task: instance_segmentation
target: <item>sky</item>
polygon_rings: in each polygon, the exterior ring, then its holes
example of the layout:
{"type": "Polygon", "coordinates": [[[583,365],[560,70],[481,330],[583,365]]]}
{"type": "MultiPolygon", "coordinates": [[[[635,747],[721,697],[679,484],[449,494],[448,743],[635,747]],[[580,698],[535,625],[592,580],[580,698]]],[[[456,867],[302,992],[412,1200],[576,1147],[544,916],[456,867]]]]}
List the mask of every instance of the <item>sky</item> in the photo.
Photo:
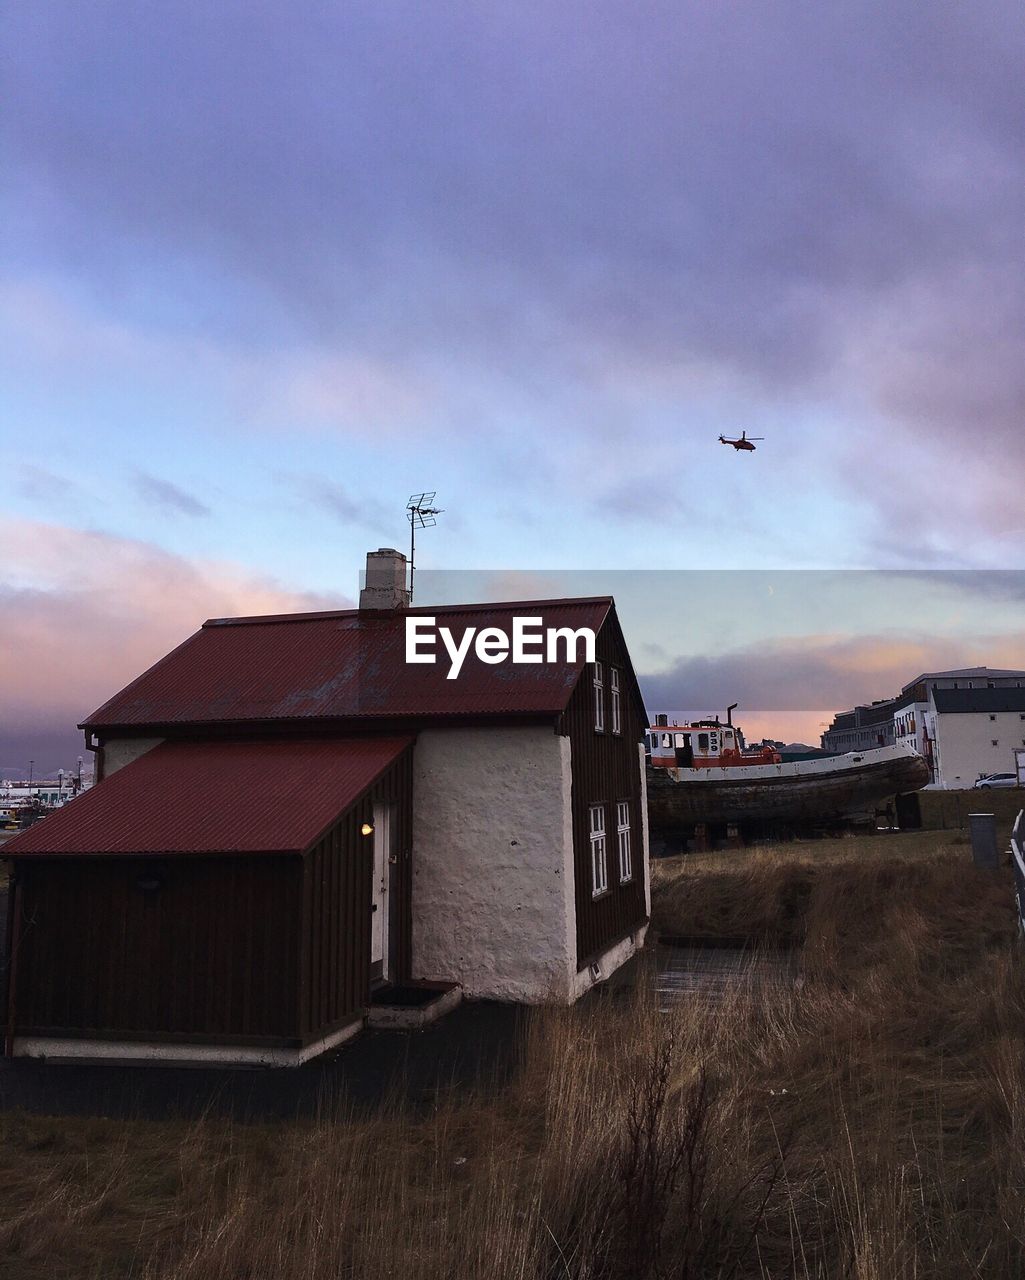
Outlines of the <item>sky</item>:
{"type": "Polygon", "coordinates": [[[405,544],[407,495],[433,488],[445,513],[417,549],[422,570],[474,574],[488,596],[503,583],[595,573],[630,598],[628,638],[651,701],[704,713],[741,687],[755,732],[807,739],[851,699],[888,695],[925,666],[1025,664],[1013,571],[1025,568],[1025,254],[1025,29],[1019,3],[655,1],[277,3],[9,2],[0,31],[0,457],[0,773],[74,763],[78,720],[210,616],[351,604],[367,548],[405,544]],[[851,573],[907,587],[884,618],[858,586],[830,621],[798,608],[797,634],[783,635],[760,587],[741,610],[722,596],[739,572],[851,573]],[[715,626],[704,631],[685,610],[666,637],[668,598],[701,582],[715,626]],[[753,455],[717,443],[743,430],[765,438],[753,455]]]}

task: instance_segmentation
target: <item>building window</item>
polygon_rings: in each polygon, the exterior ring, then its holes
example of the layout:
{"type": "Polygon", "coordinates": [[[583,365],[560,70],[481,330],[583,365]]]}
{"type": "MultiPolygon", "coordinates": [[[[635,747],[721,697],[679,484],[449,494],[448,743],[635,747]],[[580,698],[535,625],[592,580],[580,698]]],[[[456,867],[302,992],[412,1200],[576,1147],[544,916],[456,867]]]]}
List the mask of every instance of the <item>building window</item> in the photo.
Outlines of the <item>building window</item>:
{"type": "Polygon", "coordinates": [[[604,732],[604,695],[603,668],[602,663],[596,661],[594,665],[593,685],[594,691],[594,728],[596,732],[604,732]]]}
{"type": "Polygon", "coordinates": [[[996,718],[996,714],[990,714],[988,719],[992,722],[995,722],[996,718]]]}
{"type": "Polygon", "coordinates": [[[613,667],[610,671],[611,717],[611,729],[613,734],[621,734],[620,671],[613,667]]]}
{"type": "Polygon", "coordinates": [[[592,877],[592,896],[597,897],[606,892],[608,887],[605,822],[605,805],[594,805],[589,808],[590,824],[590,842],[592,877]]]}
{"type": "Polygon", "coordinates": [[[993,747],[997,747],[999,745],[999,741],[998,739],[994,739],[990,741],[993,747]]]}
{"type": "Polygon", "coordinates": [[[632,865],[630,811],[629,801],[617,802],[617,840],[620,883],[626,883],[632,879],[632,865]]]}

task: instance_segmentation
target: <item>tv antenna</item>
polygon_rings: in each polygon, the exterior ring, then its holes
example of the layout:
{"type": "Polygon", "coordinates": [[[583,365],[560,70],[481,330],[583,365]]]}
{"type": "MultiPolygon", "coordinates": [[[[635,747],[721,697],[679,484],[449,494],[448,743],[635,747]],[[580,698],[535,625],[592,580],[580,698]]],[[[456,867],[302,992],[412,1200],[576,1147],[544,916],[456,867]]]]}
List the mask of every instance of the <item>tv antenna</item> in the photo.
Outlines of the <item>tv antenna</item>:
{"type": "Polygon", "coordinates": [[[410,549],[409,598],[411,604],[413,596],[413,584],[415,557],[415,535],[418,528],[422,529],[434,526],[437,522],[436,518],[443,510],[435,507],[436,491],[431,491],[409,496],[406,511],[410,526],[410,549]]]}

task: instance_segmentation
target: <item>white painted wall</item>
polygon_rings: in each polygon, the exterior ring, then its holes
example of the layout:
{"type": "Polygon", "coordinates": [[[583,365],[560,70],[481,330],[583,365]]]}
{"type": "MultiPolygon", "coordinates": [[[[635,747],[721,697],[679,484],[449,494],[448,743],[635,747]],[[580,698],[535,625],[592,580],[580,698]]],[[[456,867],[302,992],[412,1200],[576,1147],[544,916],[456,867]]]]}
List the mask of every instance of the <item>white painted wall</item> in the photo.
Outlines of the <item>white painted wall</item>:
{"type": "Polygon", "coordinates": [[[566,1002],[575,997],[576,973],[570,751],[569,740],[544,727],[431,730],[420,733],[414,755],[412,933],[413,977],[459,981],[469,996],[531,1003],[566,1002]]]}
{"type": "Polygon", "coordinates": [[[932,733],[932,725],[930,713],[931,703],[927,702],[911,702],[902,704],[894,714],[894,742],[911,746],[920,754],[925,754],[925,736],[927,729],[931,739],[932,733]],[[914,730],[908,733],[900,733],[897,723],[913,715],[914,730]]]}
{"type": "MultiPolygon", "coordinates": [[[[412,976],[461,982],[468,996],[532,1003],[570,1003],[598,982],[605,980],[643,945],[646,925],[608,949],[597,961],[597,977],[590,967],[577,971],[570,741],[543,727],[500,729],[458,729],[421,732],[414,754],[412,976]]],[[[638,873],[643,875],[646,909],[650,915],[650,863],[644,748],[637,745],[642,794],[638,873]]]]}
{"type": "Polygon", "coordinates": [[[111,739],[103,742],[103,778],[109,777],[119,769],[132,762],[162,742],[160,738],[140,738],[111,739]]]}
{"type": "Polygon", "coordinates": [[[1015,749],[1025,745],[1025,721],[1019,711],[996,712],[993,719],[988,712],[955,713],[936,713],[938,775],[940,784],[947,789],[971,788],[981,773],[1015,772],[1015,749]],[[996,738],[998,746],[991,745],[996,738]]]}

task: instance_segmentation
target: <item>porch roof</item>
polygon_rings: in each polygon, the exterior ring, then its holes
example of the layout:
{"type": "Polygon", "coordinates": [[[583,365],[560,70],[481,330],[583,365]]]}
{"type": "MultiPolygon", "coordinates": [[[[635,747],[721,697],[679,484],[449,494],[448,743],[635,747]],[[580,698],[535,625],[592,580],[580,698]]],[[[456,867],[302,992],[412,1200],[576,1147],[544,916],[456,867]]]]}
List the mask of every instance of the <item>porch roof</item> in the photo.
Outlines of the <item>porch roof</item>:
{"type": "Polygon", "coordinates": [[[413,742],[412,736],[386,737],[169,742],[158,745],[3,845],[2,856],[175,855],[302,853],[310,848],[413,742]]]}

